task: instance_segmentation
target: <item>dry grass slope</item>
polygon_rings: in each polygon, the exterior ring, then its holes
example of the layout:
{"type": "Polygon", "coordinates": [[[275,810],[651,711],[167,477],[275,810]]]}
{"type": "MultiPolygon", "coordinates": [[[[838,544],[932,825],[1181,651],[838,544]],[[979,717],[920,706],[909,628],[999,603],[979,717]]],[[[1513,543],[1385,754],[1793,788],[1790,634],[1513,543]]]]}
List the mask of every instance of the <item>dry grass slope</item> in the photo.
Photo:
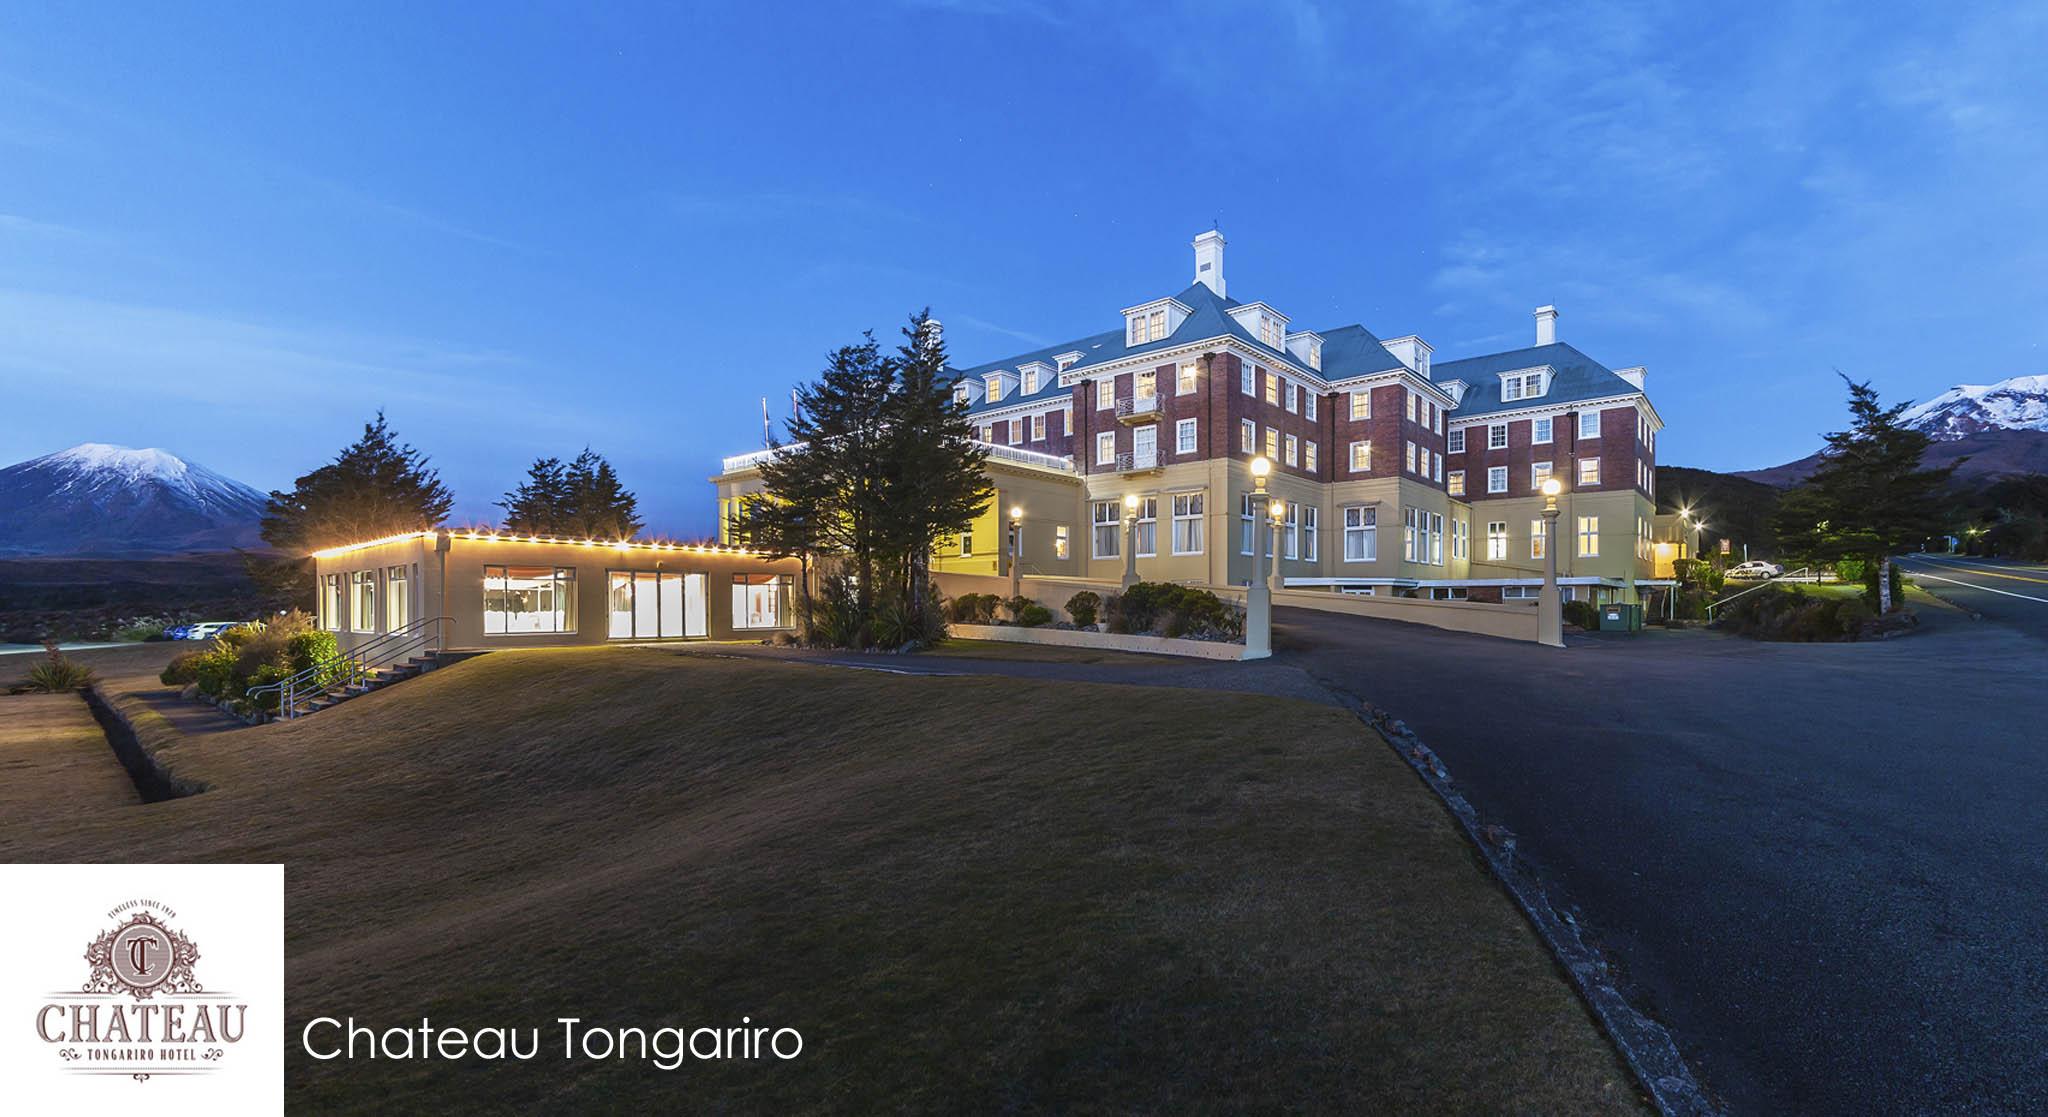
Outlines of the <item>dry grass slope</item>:
{"type": "Polygon", "coordinates": [[[287,863],[289,1017],[346,1016],[373,1023],[542,1026],[569,1014],[599,1025],[737,1026],[740,1018],[801,1029],[807,1050],[795,1063],[693,1064],[669,1075],[637,1062],[488,1065],[287,1062],[291,1108],[354,1112],[419,1110],[1066,1111],[1308,1109],[1413,1113],[1640,1111],[1632,1083],[1535,938],[1410,771],[1343,712],[1285,700],[1140,688],[964,678],[920,678],[615,649],[492,654],[294,723],[211,736],[165,750],[176,772],[214,790],[154,807],[102,811],[65,829],[0,823],[0,855],[18,859],[272,861],[287,863]]]}

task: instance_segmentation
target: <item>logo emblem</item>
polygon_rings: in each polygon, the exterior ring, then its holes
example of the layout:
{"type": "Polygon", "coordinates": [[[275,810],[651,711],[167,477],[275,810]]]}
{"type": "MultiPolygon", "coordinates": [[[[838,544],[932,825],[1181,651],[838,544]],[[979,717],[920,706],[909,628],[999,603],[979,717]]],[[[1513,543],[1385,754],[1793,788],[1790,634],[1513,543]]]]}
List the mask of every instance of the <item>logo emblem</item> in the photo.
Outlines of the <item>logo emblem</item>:
{"type": "Polygon", "coordinates": [[[113,930],[102,933],[88,945],[84,958],[92,967],[83,991],[95,993],[125,992],[136,999],[149,999],[159,992],[196,994],[205,991],[195,978],[192,967],[201,955],[190,938],[169,927],[156,914],[143,909],[113,930]]]}

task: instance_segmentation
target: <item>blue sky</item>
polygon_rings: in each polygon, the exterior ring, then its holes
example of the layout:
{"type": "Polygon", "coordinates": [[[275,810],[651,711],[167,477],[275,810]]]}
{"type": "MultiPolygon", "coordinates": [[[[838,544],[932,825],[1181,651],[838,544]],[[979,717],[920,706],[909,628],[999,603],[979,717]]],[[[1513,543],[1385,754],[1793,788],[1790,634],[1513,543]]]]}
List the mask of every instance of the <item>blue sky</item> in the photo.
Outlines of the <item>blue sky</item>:
{"type": "Polygon", "coordinates": [[[1805,455],[1841,416],[1837,366],[1897,398],[1927,398],[1951,384],[2048,371],[2048,65],[2048,6],[1710,5],[1166,3],[1109,15],[1056,2],[954,1],[829,7],[560,5],[104,6],[5,4],[0,66],[0,462],[92,440],[164,447],[262,487],[282,486],[344,445],[378,406],[443,469],[465,518],[483,518],[532,457],[594,446],[616,461],[659,531],[706,533],[717,457],[759,444],[759,397],[782,403],[829,349],[931,304],[963,364],[1118,326],[1117,310],[1188,283],[1191,235],[1221,220],[1232,295],[1268,301],[1311,329],[1360,322],[1384,336],[1420,333],[1443,360],[1527,344],[1533,306],[1558,304],[1561,336],[1611,365],[1647,364],[1665,462],[1735,470],[1805,455]]]}

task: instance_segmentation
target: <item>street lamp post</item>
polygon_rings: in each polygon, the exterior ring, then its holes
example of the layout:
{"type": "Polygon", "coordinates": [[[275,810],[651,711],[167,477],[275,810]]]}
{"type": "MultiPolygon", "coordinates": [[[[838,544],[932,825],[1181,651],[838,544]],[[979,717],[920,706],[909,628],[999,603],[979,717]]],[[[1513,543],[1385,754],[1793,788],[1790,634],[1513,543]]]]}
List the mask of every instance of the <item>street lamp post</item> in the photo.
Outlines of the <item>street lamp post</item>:
{"type": "Polygon", "coordinates": [[[1012,600],[1021,597],[1021,525],[1022,507],[1014,504],[1009,511],[1009,550],[1011,593],[1012,600]]]}
{"type": "Polygon", "coordinates": [[[1122,588],[1127,590],[1138,582],[1136,541],[1137,521],[1139,499],[1136,494],[1126,494],[1124,499],[1125,517],[1125,550],[1126,554],[1125,569],[1121,582],[1122,588]]]}
{"type": "Polygon", "coordinates": [[[1562,489],[1561,483],[1553,477],[1543,482],[1541,488],[1545,503],[1541,513],[1545,535],[1544,543],[1545,573],[1538,608],[1539,642],[1545,646],[1562,647],[1562,604],[1557,570],[1555,525],[1559,517],[1557,498],[1562,489]]]}
{"type": "Polygon", "coordinates": [[[1260,456],[1252,460],[1250,467],[1254,482],[1255,520],[1253,526],[1254,560],[1247,588],[1245,638],[1247,659],[1268,657],[1271,653],[1271,620],[1272,600],[1265,556],[1266,524],[1268,505],[1266,497],[1267,482],[1272,466],[1267,458],[1260,456]]]}

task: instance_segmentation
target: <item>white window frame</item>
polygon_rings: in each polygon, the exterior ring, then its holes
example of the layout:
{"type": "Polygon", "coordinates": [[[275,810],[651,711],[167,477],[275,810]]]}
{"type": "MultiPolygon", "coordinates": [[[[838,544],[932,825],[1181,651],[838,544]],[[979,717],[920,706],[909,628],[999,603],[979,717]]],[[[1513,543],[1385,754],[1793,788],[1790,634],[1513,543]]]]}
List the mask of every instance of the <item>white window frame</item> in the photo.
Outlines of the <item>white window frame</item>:
{"type": "Polygon", "coordinates": [[[1354,474],[1362,474],[1371,472],[1371,440],[1357,440],[1350,443],[1348,463],[1349,471],[1354,474]]]}
{"type": "Polygon", "coordinates": [[[1539,445],[1550,444],[1553,442],[1554,424],[1554,417],[1541,417],[1532,420],[1532,445],[1539,445]]]}
{"type": "Polygon", "coordinates": [[[1349,413],[1353,421],[1369,420],[1372,416],[1371,393],[1369,389],[1352,391],[1348,393],[1350,398],[1349,413]]]}
{"type": "Polygon", "coordinates": [[[1264,429],[1264,452],[1269,461],[1273,461],[1279,459],[1279,429],[1269,426],[1264,429]]]}
{"type": "Polygon", "coordinates": [[[1258,448],[1258,431],[1256,422],[1250,419],[1240,419],[1240,442],[1241,452],[1256,455],[1258,448]]]}
{"type": "Polygon", "coordinates": [[[1464,561],[1469,557],[1469,523],[1464,516],[1453,516],[1451,523],[1452,535],[1452,556],[1454,560],[1464,561]]]}
{"type": "Polygon", "coordinates": [[[1578,412],[1578,436],[1581,441],[1585,440],[1596,439],[1600,438],[1601,412],[1596,410],[1578,412]],[[1588,429],[1590,419],[1590,433],[1588,429]]]}
{"type": "Polygon", "coordinates": [[[1096,560],[1121,558],[1122,522],[1122,505],[1119,500],[1090,502],[1091,544],[1091,557],[1096,560]],[[1106,549],[1102,545],[1105,539],[1110,543],[1106,549]],[[1104,520],[1105,511],[1110,518],[1104,520]]]}
{"type": "Polygon", "coordinates": [[[1317,395],[1303,388],[1302,393],[1303,417],[1314,421],[1317,417],[1316,405],[1317,395]]]}
{"type": "Polygon", "coordinates": [[[1299,461],[1299,440],[1297,436],[1292,434],[1285,434],[1284,439],[1284,463],[1290,467],[1298,467],[1299,461]]]}
{"type": "Polygon", "coordinates": [[[1041,442],[1047,439],[1047,413],[1041,413],[1031,417],[1031,426],[1030,441],[1041,442]]]}
{"type": "Polygon", "coordinates": [[[1256,386],[1256,372],[1254,366],[1246,365],[1241,365],[1240,384],[1240,393],[1247,396],[1255,396],[1257,391],[1256,386]]]}
{"type": "Polygon", "coordinates": [[[1300,530],[1302,542],[1302,561],[1319,562],[1319,506],[1303,503],[1300,507],[1300,530]]]}
{"type": "Polygon", "coordinates": [[[1069,560],[1071,553],[1070,527],[1066,524],[1056,524],[1054,528],[1054,556],[1056,560],[1069,560]]]}
{"type": "Polygon", "coordinates": [[[1114,410],[1115,404],[1115,385],[1113,377],[1105,377],[1095,381],[1096,389],[1096,410],[1114,410]]]}
{"type": "Polygon", "coordinates": [[[1487,561],[1506,561],[1508,552],[1507,522],[1503,521],[1491,521],[1487,523],[1486,550],[1487,561]]]}
{"type": "Polygon", "coordinates": [[[1508,492],[1508,468],[1504,466],[1488,467],[1487,476],[1487,494],[1499,494],[1508,492]]]}
{"type": "Polygon", "coordinates": [[[1353,505],[1343,508],[1344,559],[1345,563],[1364,563],[1377,561],[1377,507],[1370,505],[1353,505]]]}
{"type": "Polygon", "coordinates": [[[1417,445],[1411,440],[1404,442],[1404,471],[1411,474],[1416,473],[1417,459],[1417,445]]]}
{"type": "Polygon", "coordinates": [[[1578,458],[1575,482],[1579,489],[1599,487],[1601,474],[1600,467],[1600,457],[1578,458]]]}
{"type": "Polygon", "coordinates": [[[1172,509],[1171,547],[1173,555],[1198,555],[1204,552],[1204,526],[1205,492],[1172,494],[1172,509]]]}
{"type": "Polygon", "coordinates": [[[1505,449],[1508,445],[1508,426],[1504,423],[1488,425],[1488,450],[1505,449]]]}
{"type": "Polygon", "coordinates": [[[1280,401],[1280,377],[1275,371],[1265,370],[1264,399],[1268,405],[1278,405],[1280,401]]]}
{"type": "Polygon", "coordinates": [[[1447,453],[1459,454],[1465,451],[1465,441],[1466,431],[1461,428],[1452,430],[1447,435],[1447,453]]]}
{"type": "Polygon", "coordinates": [[[1303,450],[1303,468],[1311,473],[1318,472],[1318,458],[1317,443],[1312,440],[1305,440],[1303,450]]]}
{"type": "Polygon", "coordinates": [[[1577,553],[1579,557],[1598,557],[1600,553],[1599,542],[1599,516],[1578,516],[1578,548],[1577,553]]]}
{"type": "Polygon", "coordinates": [[[1531,462],[1531,492],[1540,492],[1542,482],[1553,475],[1553,461],[1531,462]]]}
{"type": "Polygon", "coordinates": [[[1284,409],[1293,414],[1298,411],[1298,393],[1297,386],[1290,380],[1283,380],[1284,409]]]}
{"type": "Polygon", "coordinates": [[[1199,453],[1198,419],[1194,418],[1187,418],[1176,421],[1176,454],[1182,455],[1199,453]]]}
{"type": "Polygon", "coordinates": [[[1176,382],[1176,394],[1181,395],[1193,394],[1197,390],[1198,382],[1198,368],[1196,364],[1191,362],[1181,364],[1178,371],[1176,382]]]}
{"type": "Polygon", "coordinates": [[[1529,556],[1531,560],[1540,560],[1544,558],[1545,538],[1545,521],[1540,517],[1530,520],[1531,528],[1529,556]]]}
{"type": "Polygon", "coordinates": [[[1028,396],[1037,392],[1040,388],[1039,377],[1039,370],[1034,367],[1023,370],[1021,379],[1022,383],[1020,394],[1028,396]]]}
{"type": "Polygon", "coordinates": [[[1465,495],[1465,470],[1455,470],[1448,473],[1447,488],[1448,495],[1461,497],[1465,495]]]}
{"type": "Polygon", "coordinates": [[[1115,431],[1103,431],[1096,434],[1096,464],[1114,466],[1116,459],[1115,431]]]}
{"type": "Polygon", "coordinates": [[[1145,496],[1139,498],[1135,521],[1136,555],[1140,558],[1157,557],[1157,496],[1145,496]]]}

